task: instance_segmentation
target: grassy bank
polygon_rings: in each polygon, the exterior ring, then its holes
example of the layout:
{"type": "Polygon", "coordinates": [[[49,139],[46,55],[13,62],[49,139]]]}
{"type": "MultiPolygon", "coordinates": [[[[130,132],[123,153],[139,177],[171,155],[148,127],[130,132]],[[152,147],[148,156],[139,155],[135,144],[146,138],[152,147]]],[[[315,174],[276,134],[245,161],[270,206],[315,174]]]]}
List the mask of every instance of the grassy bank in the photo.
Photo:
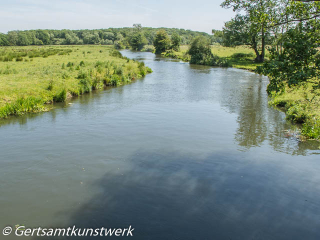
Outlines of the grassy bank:
{"type": "Polygon", "coordinates": [[[288,86],[283,93],[273,95],[270,104],[281,108],[285,111],[287,119],[293,122],[302,124],[301,134],[306,138],[316,139],[320,140],[320,89],[313,89],[312,84],[307,84],[302,86],[289,88],[288,86]]]}
{"type": "Polygon", "coordinates": [[[51,103],[56,102],[62,102],[71,97],[87,93],[93,90],[102,89],[106,86],[116,86],[128,83],[147,74],[152,71],[142,63],[122,57],[120,53],[109,46],[49,46],[43,47],[30,46],[26,47],[0,47],[0,118],[4,118],[12,115],[18,115],[28,112],[33,112],[46,111],[52,107],[51,103]]]}
{"type": "MultiPolygon", "coordinates": [[[[252,71],[256,69],[256,67],[261,65],[254,62],[255,54],[254,56],[254,51],[250,48],[246,46],[241,46],[232,48],[230,47],[224,47],[218,44],[211,46],[212,53],[227,62],[231,66],[235,68],[244,69],[252,71]]],[[[187,53],[189,47],[188,45],[184,45],[180,47],[180,51],[169,50],[161,54],[164,56],[182,60],[186,62],[190,62],[190,57],[187,53]]]]}

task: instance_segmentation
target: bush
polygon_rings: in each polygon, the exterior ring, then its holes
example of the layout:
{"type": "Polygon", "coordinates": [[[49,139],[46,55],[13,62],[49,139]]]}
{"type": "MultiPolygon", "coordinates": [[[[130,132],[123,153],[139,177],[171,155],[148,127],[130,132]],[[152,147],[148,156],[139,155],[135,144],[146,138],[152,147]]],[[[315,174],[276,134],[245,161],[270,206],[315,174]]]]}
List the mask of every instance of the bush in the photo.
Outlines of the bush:
{"type": "Polygon", "coordinates": [[[114,50],[110,52],[110,56],[121,58],[123,57],[121,53],[117,50],[114,50]]]}
{"type": "Polygon", "coordinates": [[[67,97],[67,93],[66,89],[61,90],[60,92],[53,96],[53,101],[56,102],[65,102],[65,101],[67,97]]]}
{"type": "Polygon", "coordinates": [[[67,67],[71,67],[75,65],[74,64],[73,62],[68,62],[67,67]]]}
{"type": "Polygon", "coordinates": [[[295,105],[289,108],[288,107],[287,114],[287,119],[292,121],[294,122],[301,123],[305,122],[306,118],[306,116],[305,109],[299,105],[295,105]]]}
{"type": "Polygon", "coordinates": [[[308,137],[309,138],[316,139],[320,139],[320,120],[312,119],[308,119],[303,125],[302,130],[302,134],[308,137]]]}
{"type": "Polygon", "coordinates": [[[112,86],[116,86],[119,85],[120,80],[121,80],[119,76],[120,75],[112,75],[111,80],[111,84],[112,86]]]}
{"type": "Polygon", "coordinates": [[[209,40],[206,38],[202,36],[198,36],[200,37],[196,37],[191,44],[188,53],[191,57],[190,62],[192,64],[208,65],[212,66],[214,62],[214,57],[211,51],[210,44],[209,40]]]}
{"type": "Polygon", "coordinates": [[[79,83],[80,87],[80,93],[87,93],[91,92],[92,88],[92,86],[91,79],[87,77],[86,78],[80,79],[79,83]]]}
{"type": "Polygon", "coordinates": [[[49,83],[49,84],[47,88],[48,91],[52,91],[53,87],[53,81],[52,79],[49,83]]]}
{"type": "Polygon", "coordinates": [[[44,102],[42,99],[33,97],[28,97],[24,98],[20,98],[16,100],[16,101],[12,103],[8,103],[4,106],[0,108],[0,118],[5,118],[11,115],[21,115],[27,112],[37,112],[42,111],[45,109],[44,104],[43,106],[44,102]]]}

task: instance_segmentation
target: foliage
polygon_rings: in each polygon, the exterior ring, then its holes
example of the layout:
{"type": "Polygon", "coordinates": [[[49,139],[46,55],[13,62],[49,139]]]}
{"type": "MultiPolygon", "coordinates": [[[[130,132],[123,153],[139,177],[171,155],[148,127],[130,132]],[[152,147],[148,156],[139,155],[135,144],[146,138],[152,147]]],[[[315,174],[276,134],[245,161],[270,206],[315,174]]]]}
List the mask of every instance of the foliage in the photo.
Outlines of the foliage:
{"type": "Polygon", "coordinates": [[[171,48],[176,51],[179,51],[181,42],[181,38],[178,33],[174,32],[171,37],[171,48]]]}
{"type": "Polygon", "coordinates": [[[205,38],[203,37],[198,37],[197,36],[191,44],[188,53],[191,57],[190,62],[191,64],[210,65],[212,65],[214,58],[213,54],[212,54],[209,41],[205,38]]]}
{"type": "Polygon", "coordinates": [[[156,53],[160,54],[160,53],[164,52],[170,48],[170,40],[168,35],[166,31],[164,30],[162,30],[158,31],[154,40],[153,46],[154,45],[156,52],[156,53]]]}
{"type": "Polygon", "coordinates": [[[221,5],[222,7],[229,8],[233,8],[233,11],[238,12],[244,12],[245,15],[237,14],[235,18],[225,24],[224,33],[225,38],[223,43],[227,46],[244,45],[248,45],[252,47],[256,54],[256,62],[263,62],[265,57],[265,50],[268,39],[270,33],[268,27],[273,21],[276,9],[276,0],[270,0],[266,1],[262,0],[254,1],[256,0],[246,0],[242,1],[234,0],[225,0],[221,5]],[[257,46],[260,42],[260,47],[257,46]]]}
{"type": "Polygon", "coordinates": [[[52,106],[45,103],[59,102],[63,102],[73,95],[78,95],[98,89],[102,89],[105,86],[126,84],[152,71],[143,64],[125,57],[111,47],[105,46],[88,46],[48,47],[44,46],[40,47],[5,47],[0,50],[0,58],[7,58],[11,61],[0,61],[0,118],[22,114],[26,112],[35,112],[44,111],[52,106]],[[31,61],[15,61],[20,58],[31,61]],[[83,53],[91,52],[84,56],[83,53]],[[45,59],[40,56],[47,56],[45,59]]]}
{"type": "Polygon", "coordinates": [[[274,48],[270,50],[270,61],[266,62],[263,66],[257,69],[258,73],[266,74],[270,79],[270,83],[268,87],[268,92],[276,91],[277,92],[282,90],[287,85],[290,87],[312,80],[318,77],[320,66],[320,59],[317,57],[318,37],[315,33],[316,29],[311,25],[302,26],[300,23],[295,29],[291,29],[284,34],[284,50],[280,53],[274,48]]]}
{"type": "Polygon", "coordinates": [[[133,34],[129,37],[129,43],[132,49],[135,50],[139,51],[143,49],[143,48],[148,42],[146,38],[142,32],[137,32],[133,34]]]}
{"type": "MultiPolygon", "coordinates": [[[[193,39],[198,36],[204,36],[212,42],[215,42],[215,38],[206,33],[182,29],[168,28],[158,28],[142,27],[141,24],[135,24],[132,28],[128,27],[120,28],[98,29],[92,30],[38,30],[16,31],[11,31],[6,34],[0,34],[0,46],[14,46],[21,45],[19,46],[40,45],[81,45],[85,44],[96,45],[114,45],[117,49],[121,49],[131,47],[130,40],[134,37],[138,38],[144,36],[143,42],[146,44],[153,45],[156,33],[161,30],[165,30],[170,37],[175,40],[175,34],[180,37],[181,44],[190,44],[193,39]],[[139,32],[142,35],[134,35],[139,32]]],[[[135,44],[135,49],[138,49],[135,44]]],[[[177,44],[173,46],[177,47],[177,44]]]]}

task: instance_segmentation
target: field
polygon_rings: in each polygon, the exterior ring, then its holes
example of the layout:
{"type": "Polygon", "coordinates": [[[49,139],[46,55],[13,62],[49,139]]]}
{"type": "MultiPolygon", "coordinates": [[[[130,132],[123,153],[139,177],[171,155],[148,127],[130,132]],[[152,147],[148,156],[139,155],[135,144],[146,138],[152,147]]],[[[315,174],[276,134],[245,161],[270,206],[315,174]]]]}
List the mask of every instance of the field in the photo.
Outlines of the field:
{"type": "Polygon", "coordinates": [[[111,85],[116,86],[128,83],[147,74],[152,71],[142,63],[122,57],[120,53],[109,46],[46,46],[44,47],[32,46],[26,47],[0,47],[0,119],[12,115],[18,115],[27,112],[31,112],[46,111],[51,107],[50,103],[57,102],[62,102],[71,97],[85,93],[111,85]]]}
{"type": "MultiPolygon", "coordinates": [[[[211,46],[212,52],[213,54],[218,56],[218,57],[226,59],[230,64],[232,67],[242,69],[251,70],[251,71],[256,69],[256,67],[261,65],[254,62],[255,55],[253,50],[250,48],[246,46],[230,47],[224,47],[218,44],[211,46]]],[[[190,56],[186,54],[190,46],[186,45],[182,45],[179,52],[173,51],[169,51],[165,53],[163,53],[164,56],[181,59],[181,60],[186,61],[190,61],[190,56]]]]}

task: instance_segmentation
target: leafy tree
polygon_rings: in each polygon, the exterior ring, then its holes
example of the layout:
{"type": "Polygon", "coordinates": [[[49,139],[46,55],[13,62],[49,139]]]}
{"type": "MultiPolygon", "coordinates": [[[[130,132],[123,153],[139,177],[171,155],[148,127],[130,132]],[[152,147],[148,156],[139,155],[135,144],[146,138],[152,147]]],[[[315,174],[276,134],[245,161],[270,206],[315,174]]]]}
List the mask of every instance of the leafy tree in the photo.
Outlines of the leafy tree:
{"type": "Polygon", "coordinates": [[[115,41],[116,37],[115,37],[114,33],[110,32],[105,32],[104,34],[103,32],[102,38],[105,40],[111,40],[112,42],[115,41]]]}
{"type": "Polygon", "coordinates": [[[219,30],[217,30],[213,29],[212,32],[213,36],[212,37],[212,42],[214,42],[222,44],[223,40],[223,31],[219,30]]]}
{"type": "Polygon", "coordinates": [[[188,53],[191,57],[190,63],[193,64],[209,65],[213,65],[214,56],[213,55],[211,51],[210,44],[209,40],[206,38],[202,36],[199,36],[194,39],[190,46],[188,53]]]}
{"type": "MultiPolygon", "coordinates": [[[[261,62],[264,58],[264,51],[258,46],[260,39],[261,41],[259,34],[258,29],[256,24],[250,21],[249,17],[237,14],[231,21],[225,23],[225,27],[223,29],[223,41],[222,43],[224,46],[231,47],[242,45],[247,45],[251,47],[255,51],[256,57],[256,62],[261,62]],[[261,55],[260,53],[261,50],[261,55]]],[[[267,35],[265,33],[265,42],[267,35]]]]}
{"type": "Polygon", "coordinates": [[[133,24],[133,29],[136,31],[140,32],[142,29],[142,25],[140,24],[133,24]]]}
{"type": "MultiPolygon", "coordinates": [[[[258,62],[263,62],[265,57],[265,53],[266,43],[268,32],[268,26],[273,23],[273,19],[275,12],[276,0],[267,0],[269,1],[261,0],[241,0],[243,1],[235,0],[225,0],[221,5],[222,7],[227,8],[232,8],[236,12],[243,12],[246,14],[243,16],[238,14],[234,21],[230,25],[226,24],[226,27],[232,30],[232,26],[233,27],[244,21],[246,26],[247,32],[250,37],[246,39],[252,39],[251,35],[255,37],[254,42],[258,43],[259,41],[261,51],[259,52],[257,47],[255,47],[250,43],[251,47],[252,45],[257,55],[256,60],[258,62]]],[[[239,42],[244,42],[239,39],[238,43],[239,42]]]]}
{"type": "Polygon", "coordinates": [[[18,32],[16,31],[11,31],[9,32],[8,33],[7,38],[9,42],[10,45],[17,45],[18,41],[18,32]]]}
{"type": "Polygon", "coordinates": [[[0,33],[0,46],[8,46],[9,44],[9,42],[7,38],[7,35],[0,33]]]}
{"type": "Polygon", "coordinates": [[[137,32],[135,33],[129,37],[129,43],[132,49],[135,50],[139,51],[143,49],[143,48],[148,42],[143,33],[141,32],[137,32]]]}
{"type": "Polygon", "coordinates": [[[31,39],[30,40],[25,32],[19,32],[18,35],[17,45],[22,46],[26,46],[31,45],[32,42],[31,39]]]}
{"type": "Polygon", "coordinates": [[[175,50],[175,51],[179,51],[181,42],[181,38],[178,33],[174,32],[171,37],[171,41],[172,43],[171,48],[175,50]]]}
{"type": "Polygon", "coordinates": [[[278,92],[283,90],[286,85],[290,87],[309,81],[316,81],[315,83],[319,86],[319,80],[315,80],[319,73],[320,67],[320,59],[317,55],[319,51],[317,48],[319,45],[318,35],[315,33],[319,27],[318,23],[316,29],[312,23],[305,26],[303,26],[301,22],[295,29],[288,30],[284,35],[284,50],[281,54],[273,48],[270,51],[270,61],[265,62],[263,66],[257,69],[258,73],[262,73],[269,76],[270,82],[267,89],[269,93],[274,91],[278,92]]]}
{"type": "Polygon", "coordinates": [[[158,31],[155,37],[154,42],[153,44],[156,50],[156,53],[160,53],[164,52],[170,48],[170,40],[168,35],[166,31],[165,30],[162,30],[158,31]]]}
{"type": "Polygon", "coordinates": [[[42,30],[37,30],[36,33],[37,40],[38,39],[45,45],[49,45],[50,43],[50,36],[47,31],[42,30]]]}

